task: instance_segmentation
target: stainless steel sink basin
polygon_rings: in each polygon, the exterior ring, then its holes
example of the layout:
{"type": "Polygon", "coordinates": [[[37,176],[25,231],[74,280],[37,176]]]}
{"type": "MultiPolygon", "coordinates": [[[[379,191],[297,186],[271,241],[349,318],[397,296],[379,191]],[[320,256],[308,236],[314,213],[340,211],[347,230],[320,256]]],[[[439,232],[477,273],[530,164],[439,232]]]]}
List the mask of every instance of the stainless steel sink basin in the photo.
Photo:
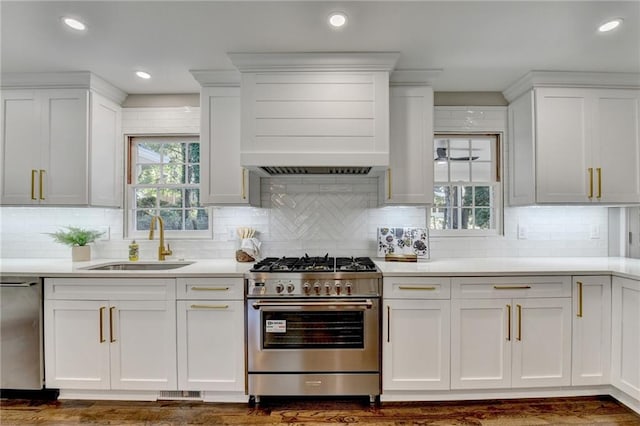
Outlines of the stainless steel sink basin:
{"type": "Polygon", "coordinates": [[[94,265],[82,269],[91,270],[122,271],[133,271],[156,270],[169,270],[176,269],[193,264],[194,262],[183,261],[167,262],[164,261],[160,262],[141,262],[112,262],[104,264],[94,265]]]}

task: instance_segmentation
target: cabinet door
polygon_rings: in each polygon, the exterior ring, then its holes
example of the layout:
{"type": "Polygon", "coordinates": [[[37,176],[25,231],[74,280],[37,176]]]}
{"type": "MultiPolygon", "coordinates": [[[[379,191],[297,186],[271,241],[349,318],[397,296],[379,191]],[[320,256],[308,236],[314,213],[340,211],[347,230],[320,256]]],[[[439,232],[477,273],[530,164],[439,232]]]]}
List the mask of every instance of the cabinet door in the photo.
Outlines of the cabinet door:
{"type": "Polygon", "coordinates": [[[510,308],[511,300],[479,299],[459,299],[451,301],[452,312],[451,319],[451,389],[507,388],[511,386],[511,341],[513,337],[511,330],[510,308]]]}
{"type": "Polygon", "coordinates": [[[636,203],[640,201],[640,90],[593,90],[594,116],[593,124],[594,146],[594,157],[596,196],[601,195],[599,201],[610,202],[636,203]]]}
{"type": "Polygon", "coordinates": [[[37,187],[38,172],[40,168],[40,142],[41,138],[39,121],[40,113],[40,105],[35,90],[2,90],[2,131],[0,136],[2,139],[0,152],[2,169],[1,174],[1,201],[2,205],[21,204],[35,204],[39,203],[37,187]]]}
{"type": "Polygon", "coordinates": [[[613,385],[634,398],[640,400],[640,281],[613,277],[612,288],[612,362],[611,381],[613,385]]]}
{"type": "Polygon", "coordinates": [[[385,300],[383,340],[383,390],[426,390],[449,389],[450,300],[395,300],[385,300]]]}
{"type": "Polygon", "coordinates": [[[589,202],[590,181],[589,168],[593,168],[591,148],[592,140],[590,128],[592,117],[589,106],[589,91],[585,89],[557,89],[535,89],[536,139],[536,184],[537,202],[543,203],[566,202],[589,202]]]}
{"type": "Polygon", "coordinates": [[[512,387],[530,387],[563,386],[570,385],[571,377],[570,373],[571,365],[571,298],[532,298],[530,299],[514,299],[512,305],[512,387]]]}
{"type": "Polygon", "coordinates": [[[121,207],[122,199],[123,176],[122,155],[124,143],[122,139],[121,126],[121,106],[92,91],[91,96],[91,137],[90,142],[91,146],[90,195],[90,202],[92,206],[121,207]]]}
{"type": "Polygon", "coordinates": [[[110,348],[111,352],[111,388],[117,390],[175,390],[177,385],[176,344],[175,324],[176,318],[174,301],[118,301],[111,304],[108,311],[110,348]]]}
{"type": "Polygon", "coordinates": [[[202,88],[201,98],[201,194],[203,203],[220,205],[229,204],[241,205],[246,204],[259,205],[259,179],[240,165],[240,87],[234,87],[202,88]]]}
{"type": "Polygon", "coordinates": [[[44,307],[45,382],[48,388],[93,389],[110,389],[110,376],[108,314],[108,303],[104,301],[85,301],[45,300],[44,307]]]}
{"type": "Polygon", "coordinates": [[[43,132],[40,173],[42,173],[42,185],[39,190],[42,195],[40,203],[58,205],[88,205],[88,91],[80,89],[72,90],[41,90],[42,100],[42,124],[43,132]]]}
{"type": "Polygon", "coordinates": [[[433,90],[429,87],[391,87],[390,92],[390,134],[389,167],[383,181],[383,195],[381,199],[386,204],[431,204],[433,200],[433,90]]]}
{"type": "Polygon", "coordinates": [[[208,391],[244,391],[245,386],[244,341],[244,310],[242,301],[219,300],[215,301],[193,300],[191,301],[177,301],[178,317],[177,325],[178,335],[178,389],[183,390],[208,391]]]}
{"type": "Polygon", "coordinates": [[[572,385],[596,385],[609,383],[611,339],[611,276],[579,276],[573,277],[572,354],[572,385]]]}

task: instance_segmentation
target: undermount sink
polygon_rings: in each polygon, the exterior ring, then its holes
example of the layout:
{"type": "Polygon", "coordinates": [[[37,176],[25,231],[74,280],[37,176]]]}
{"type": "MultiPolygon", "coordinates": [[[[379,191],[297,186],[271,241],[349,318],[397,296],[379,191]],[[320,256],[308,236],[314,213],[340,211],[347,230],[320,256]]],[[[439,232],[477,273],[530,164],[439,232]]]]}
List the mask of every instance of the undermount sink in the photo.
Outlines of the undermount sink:
{"type": "Polygon", "coordinates": [[[193,264],[194,262],[183,261],[171,262],[166,262],[114,262],[103,264],[90,266],[82,269],[91,270],[99,270],[122,271],[149,270],[170,270],[179,268],[193,264]]]}

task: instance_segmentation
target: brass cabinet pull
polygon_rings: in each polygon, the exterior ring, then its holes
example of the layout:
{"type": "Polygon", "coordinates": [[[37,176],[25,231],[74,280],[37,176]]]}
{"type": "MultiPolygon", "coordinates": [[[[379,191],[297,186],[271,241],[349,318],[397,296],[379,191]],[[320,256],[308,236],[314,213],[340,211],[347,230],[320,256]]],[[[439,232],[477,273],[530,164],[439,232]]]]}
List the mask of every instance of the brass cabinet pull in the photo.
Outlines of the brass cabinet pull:
{"type": "Polygon", "coordinates": [[[579,318],[583,317],[583,283],[581,282],[577,282],[578,288],[578,308],[577,317],[579,317],[579,318]]]}
{"type": "Polygon", "coordinates": [[[100,344],[105,342],[104,336],[103,323],[103,318],[104,312],[106,308],[104,307],[100,307],[99,312],[99,340],[100,344]]]}
{"type": "Polygon", "coordinates": [[[589,178],[589,193],[588,198],[593,198],[593,168],[588,168],[589,178]]]}
{"type": "Polygon", "coordinates": [[[511,339],[511,305],[508,304],[506,305],[507,309],[507,341],[510,341],[511,339]]]}
{"type": "Polygon", "coordinates": [[[241,195],[243,200],[246,199],[246,185],[245,170],[243,167],[241,170],[242,187],[241,190],[241,195]]]}
{"type": "Polygon", "coordinates": [[[191,309],[228,309],[230,305],[215,305],[197,304],[193,304],[189,307],[191,307],[191,309]]]}
{"type": "Polygon", "coordinates": [[[35,175],[37,174],[37,170],[32,169],[31,172],[31,198],[32,200],[36,200],[35,193],[35,175]]]}
{"type": "Polygon", "coordinates": [[[401,286],[403,285],[397,287],[401,290],[436,290],[436,287],[432,286],[401,286]]]}
{"type": "Polygon", "coordinates": [[[388,187],[388,194],[387,199],[389,200],[391,199],[392,191],[392,185],[391,168],[389,168],[387,169],[388,177],[387,181],[388,187]]]}
{"type": "Polygon", "coordinates": [[[114,338],[113,323],[113,315],[115,308],[113,306],[109,308],[109,323],[110,337],[110,341],[111,343],[116,342],[116,339],[114,338]]]}
{"type": "Polygon", "coordinates": [[[602,194],[602,169],[600,168],[596,168],[597,173],[598,177],[598,193],[597,198],[600,199],[602,194]]]}
{"type": "Polygon", "coordinates": [[[39,199],[41,200],[45,200],[43,193],[43,176],[45,172],[45,170],[41,170],[43,169],[39,170],[39,199]]]}
{"type": "Polygon", "coordinates": [[[391,306],[387,305],[387,342],[390,342],[390,307],[391,306]]]}
{"type": "Polygon", "coordinates": [[[229,289],[229,287],[205,287],[195,286],[190,288],[191,291],[228,291],[229,289]]]}
{"type": "Polygon", "coordinates": [[[518,333],[517,340],[520,341],[522,340],[522,306],[518,304],[517,306],[518,316],[518,333]]]}
{"type": "Polygon", "coordinates": [[[499,290],[516,290],[529,289],[532,287],[528,285],[520,286],[505,286],[493,285],[494,289],[499,290]]]}

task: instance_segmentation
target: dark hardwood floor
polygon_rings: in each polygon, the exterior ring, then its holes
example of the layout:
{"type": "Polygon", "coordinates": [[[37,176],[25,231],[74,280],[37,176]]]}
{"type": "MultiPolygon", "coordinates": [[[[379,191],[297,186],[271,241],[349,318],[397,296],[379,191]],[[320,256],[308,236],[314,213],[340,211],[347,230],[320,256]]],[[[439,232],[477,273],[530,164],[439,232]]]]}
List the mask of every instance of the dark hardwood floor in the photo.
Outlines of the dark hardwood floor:
{"type": "Polygon", "coordinates": [[[402,425],[613,425],[640,426],[640,416],[609,397],[597,397],[558,398],[453,402],[414,402],[396,403],[384,402],[377,406],[370,406],[367,399],[263,398],[259,406],[234,403],[211,403],[175,401],[141,402],[60,400],[54,401],[0,400],[0,425],[63,425],[86,424],[117,425],[182,425],[191,424],[214,425],[302,425],[325,424],[402,425]]]}

